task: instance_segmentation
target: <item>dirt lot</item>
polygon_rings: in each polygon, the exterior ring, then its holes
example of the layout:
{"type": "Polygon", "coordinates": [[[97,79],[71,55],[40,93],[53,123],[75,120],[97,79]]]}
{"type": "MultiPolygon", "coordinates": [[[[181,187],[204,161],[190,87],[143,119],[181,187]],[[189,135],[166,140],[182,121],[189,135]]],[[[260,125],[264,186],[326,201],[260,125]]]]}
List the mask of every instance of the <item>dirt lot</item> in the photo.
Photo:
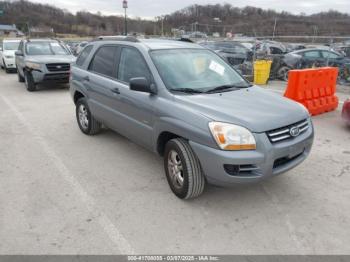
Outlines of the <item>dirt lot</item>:
{"type": "MultiPolygon", "coordinates": [[[[313,118],[316,132],[316,137],[312,153],[306,162],[290,172],[260,184],[226,189],[209,187],[201,198],[186,202],[177,199],[169,189],[163,172],[162,159],[148,152],[112,131],[106,131],[95,137],[87,137],[80,132],[75,121],[74,106],[66,87],[48,87],[33,93],[26,92],[23,84],[17,82],[16,74],[7,75],[1,70],[0,78],[0,254],[111,254],[128,253],[157,254],[161,253],[182,254],[194,253],[203,254],[350,254],[350,186],[350,129],[345,126],[340,117],[340,108],[336,111],[313,118]]],[[[273,92],[282,93],[285,83],[273,82],[268,87],[273,92]]],[[[339,91],[339,97],[342,102],[350,95],[350,87],[341,87],[339,91]]]]}

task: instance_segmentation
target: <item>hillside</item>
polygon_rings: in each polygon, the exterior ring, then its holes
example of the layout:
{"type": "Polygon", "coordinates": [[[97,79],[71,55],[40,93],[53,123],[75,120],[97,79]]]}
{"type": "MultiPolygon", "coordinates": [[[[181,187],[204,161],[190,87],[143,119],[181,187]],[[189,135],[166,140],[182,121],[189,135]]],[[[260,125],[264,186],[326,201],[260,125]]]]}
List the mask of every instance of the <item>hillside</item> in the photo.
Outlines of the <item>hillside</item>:
{"type": "MultiPolygon", "coordinates": [[[[24,32],[28,31],[27,23],[30,27],[41,28],[53,28],[56,33],[75,34],[83,36],[105,35],[120,34],[124,31],[124,17],[116,16],[104,16],[100,14],[94,14],[82,11],[74,15],[68,11],[48,5],[38,4],[23,0],[11,2],[5,2],[0,0],[0,7],[2,6],[5,12],[4,16],[0,17],[0,24],[16,24],[18,28],[24,32]]],[[[138,19],[128,19],[130,31],[139,32],[144,32],[148,34],[154,34],[154,22],[138,19]]]]}
{"type": "MultiPolygon", "coordinates": [[[[243,33],[250,36],[261,36],[272,35],[275,19],[277,19],[276,35],[313,35],[350,36],[350,15],[334,11],[330,11],[307,16],[306,14],[295,15],[285,12],[279,12],[252,7],[238,8],[228,4],[218,5],[194,5],[164,16],[164,32],[170,36],[172,28],[179,28],[189,31],[193,30],[202,31],[210,34],[214,32],[218,32],[223,35],[228,32],[239,33],[243,33]],[[213,19],[218,17],[220,21],[213,19]]],[[[47,5],[32,3],[24,0],[12,2],[5,2],[0,0],[0,5],[5,9],[5,15],[0,18],[0,24],[16,24],[18,28],[25,32],[27,31],[27,24],[33,27],[53,28],[56,33],[75,34],[86,36],[90,35],[115,34],[123,33],[124,23],[123,17],[119,16],[105,16],[82,11],[75,15],[66,10],[47,5]]],[[[129,19],[129,31],[143,33],[148,35],[161,33],[161,29],[160,16],[155,21],[151,21],[139,19],[129,19]]]]}
{"type": "Polygon", "coordinates": [[[350,15],[330,10],[330,11],[307,16],[306,14],[295,15],[285,12],[277,12],[273,10],[264,10],[260,8],[250,7],[238,8],[228,4],[222,5],[195,5],[185,8],[165,17],[166,23],[169,27],[178,27],[186,25],[186,30],[190,30],[195,26],[198,31],[209,32],[217,32],[222,33],[226,32],[241,33],[251,36],[272,36],[276,18],[277,23],[276,30],[276,35],[317,35],[322,36],[326,35],[337,36],[350,36],[350,15]],[[215,22],[214,18],[219,18],[222,22],[215,22]],[[189,24],[198,22],[197,26],[189,24]]]}

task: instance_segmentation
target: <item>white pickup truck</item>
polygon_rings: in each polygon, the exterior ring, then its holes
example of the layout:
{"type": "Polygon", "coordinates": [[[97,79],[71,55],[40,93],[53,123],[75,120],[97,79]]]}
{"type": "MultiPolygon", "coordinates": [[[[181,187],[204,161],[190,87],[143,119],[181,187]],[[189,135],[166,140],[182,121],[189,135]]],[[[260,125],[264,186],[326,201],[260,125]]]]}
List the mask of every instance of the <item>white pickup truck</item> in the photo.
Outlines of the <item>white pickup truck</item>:
{"type": "Polygon", "coordinates": [[[2,69],[3,69],[8,73],[11,71],[15,71],[16,69],[15,57],[15,53],[18,49],[21,39],[4,39],[2,43],[0,45],[0,65],[2,69]]]}

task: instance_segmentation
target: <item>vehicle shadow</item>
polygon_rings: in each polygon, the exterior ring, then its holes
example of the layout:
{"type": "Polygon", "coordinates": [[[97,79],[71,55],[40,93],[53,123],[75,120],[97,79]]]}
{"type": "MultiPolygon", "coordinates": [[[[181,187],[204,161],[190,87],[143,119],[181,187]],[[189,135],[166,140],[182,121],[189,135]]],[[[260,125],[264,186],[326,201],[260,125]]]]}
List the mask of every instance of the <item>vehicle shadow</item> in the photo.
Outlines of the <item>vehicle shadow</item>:
{"type": "Polygon", "coordinates": [[[44,92],[48,92],[58,90],[69,90],[69,84],[39,84],[41,85],[37,85],[36,91],[44,92]]]}

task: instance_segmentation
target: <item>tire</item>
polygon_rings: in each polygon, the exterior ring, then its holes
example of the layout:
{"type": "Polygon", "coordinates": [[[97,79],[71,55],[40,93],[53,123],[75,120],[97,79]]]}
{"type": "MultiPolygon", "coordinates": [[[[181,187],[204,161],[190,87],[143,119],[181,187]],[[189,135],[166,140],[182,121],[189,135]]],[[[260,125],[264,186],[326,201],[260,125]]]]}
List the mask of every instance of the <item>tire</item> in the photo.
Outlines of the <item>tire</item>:
{"type": "Polygon", "coordinates": [[[17,68],[18,82],[24,83],[22,82],[25,82],[25,80],[23,76],[21,76],[21,75],[18,69],[17,68]]]}
{"type": "Polygon", "coordinates": [[[194,198],[199,196],[203,193],[205,186],[206,181],[201,168],[199,160],[186,140],[177,138],[169,141],[166,145],[164,159],[164,167],[168,183],[172,191],[178,198],[183,199],[189,199],[194,198]]]}
{"type": "Polygon", "coordinates": [[[4,70],[7,74],[10,73],[10,72],[5,63],[5,61],[3,61],[3,68],[4,70]]]}
{"type": "Polygon", "coordinates": [[[25,83],[27,90],[27,91],[32,92],[34,92],[36,89],[36,85],[33,78],[32,74],[30,72],[24,71],[24,77],[25,83]]]}
{"type": "Polygon", "coordinates": [[[81,98],[77,101],[76,106],[76,117],[78,125],[80,129],[84,134],[92,136],[97,134],[101,131],[102,124],[95,119],[92,115],[86,100],[85,98],[81,98]]]}
{"type": "Polygon", "coordinates": [[[4,68],[5,64],[4,59],[1,66],[1,69],[5,70],[5,66],[4,68]]]}
{"type": "Polygon", "coordinates": [[[286,66],[282,66],[278,71],[277,74],[278,79],[288,82],[288,74],[291,69],[292,68],[290,68],[286,66]]]}

